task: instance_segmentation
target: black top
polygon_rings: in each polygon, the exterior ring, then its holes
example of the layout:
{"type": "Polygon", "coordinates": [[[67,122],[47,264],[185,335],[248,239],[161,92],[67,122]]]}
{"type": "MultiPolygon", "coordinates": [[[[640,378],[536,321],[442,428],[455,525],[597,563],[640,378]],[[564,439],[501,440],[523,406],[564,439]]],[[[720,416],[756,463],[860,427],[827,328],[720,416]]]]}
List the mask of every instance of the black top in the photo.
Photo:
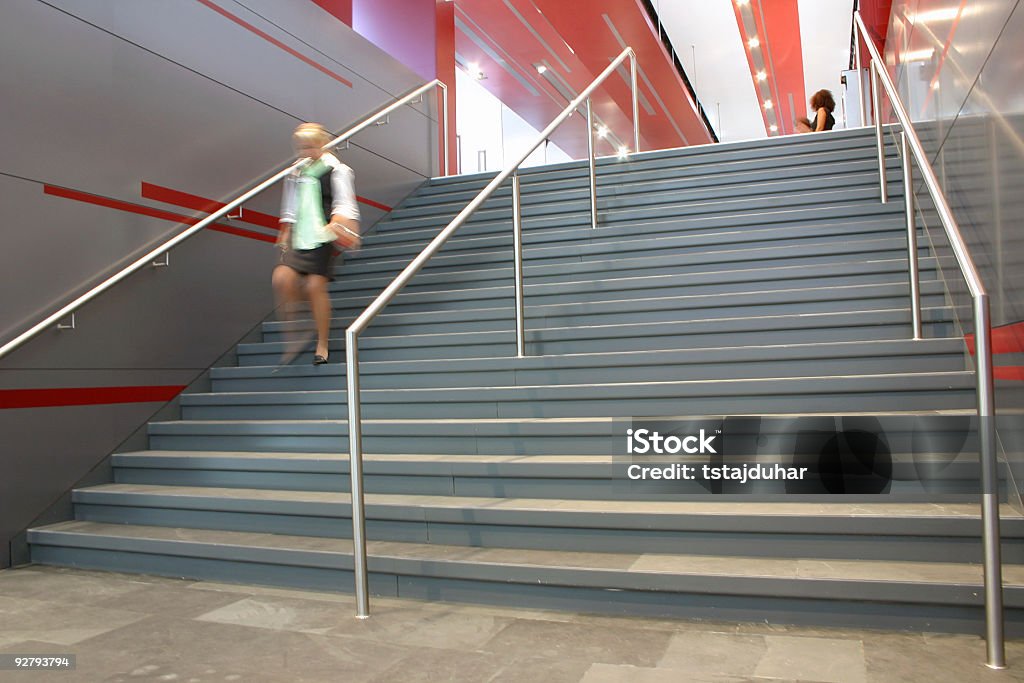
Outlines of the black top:
{"type": "MultiPolygon", "coordinates": [[[[826,117],[824,129],[822,130],[832,130],[835,124],[835,120],[831,112],[826,111],[827,117],[826,117]]],[[[817,118],[821,111],[815,113],[815,117],[812,123],[812,131],[817,131],[817,118]]]]}

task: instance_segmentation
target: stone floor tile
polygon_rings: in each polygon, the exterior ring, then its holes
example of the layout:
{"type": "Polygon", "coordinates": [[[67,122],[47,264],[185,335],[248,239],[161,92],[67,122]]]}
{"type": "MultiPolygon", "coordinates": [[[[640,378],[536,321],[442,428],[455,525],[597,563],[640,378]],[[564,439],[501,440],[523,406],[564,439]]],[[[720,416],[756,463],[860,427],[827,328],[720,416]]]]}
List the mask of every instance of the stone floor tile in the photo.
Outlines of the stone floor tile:
{"type": "Polygon", "coordinates": [[[860,640],[819,638],[794,636],[765,635],[766,652],[754,670],[754,676],[784,678],[832,683],[866,683],[867,679],[863,645],[860,640]]]}
{"type": "Polygon", "coordinates": [[[670,631],[624,627],[612,628],[581,623],[525,620],[516,620],[483,646],[485,650],[504,653],[511,656],[580,659],[596,662],[642,666],[653,666],[662,658],[672,635],[670,631]]]}
{"type": "Polygon", "coordinates": [[[670,668],[694,674],[711,674],[745,676],[751,676],[767,650],[765,636],[753,635],[741,635],[730,633],[698,632],[686,632],[673,635],[670,641],[665,654],[657,665],[661,668],[670,668]]]}

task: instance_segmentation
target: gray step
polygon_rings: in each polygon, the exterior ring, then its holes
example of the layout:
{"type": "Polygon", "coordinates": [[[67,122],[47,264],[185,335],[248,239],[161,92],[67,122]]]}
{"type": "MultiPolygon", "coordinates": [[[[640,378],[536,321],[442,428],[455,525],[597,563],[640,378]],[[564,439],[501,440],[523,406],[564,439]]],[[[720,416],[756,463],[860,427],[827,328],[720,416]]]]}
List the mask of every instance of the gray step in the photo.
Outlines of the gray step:
{"type": "MultiPolygon", "coordinates": [[[[965,504],[856,503],[744,502],[554,501],[549,499],[377,494],[369,493],[365,499],[368,539],[429,544],[590,552],[671,552],[776,558],[802,558],[813,548],[816,557],[835,559],[945,561],[951,556],[980,563],[979,507],[965,504]]],[[[351,538],[351,501],[348,493],[132,484],[110,484],[72,491],[77,519],[91,522],[271,533],[300,536],[351,538]]],[[[1004,538],[1009,542],[1024,538],[1024,520],[1006,505],[1002,510],[1004,538]]],[[[1019,562],[1024,556],[1019,550],[1006,562],[1019,562]]]]}
{"type": "MultiPolygon", "coordinates": [[[[928,372],[964,369],[966,350],[962,339],[897,340],[716,348],[681,350],[468,359],[360,362],[360,384],[365,389],[461,386],[497,386],[590,383],[597,376],[604,382],[630,382],[804,376],[822,374],[882,374],[886,372],[928,372]]],[[[246,366],[211,368],[213,391],[301,391],[345,388],[345,363],[332,363],[322,367],[300,364],[285,366],[246,366]]]]}
{"type": "MultiPolygon", "coordinates": [[[[729,345],[767,345],[795,343],[905,339],[909,337],[910,311],[906,308],[729,318],[683,319],[675,322],[631,323],[527,330],[525,336],[527,355],[549,355],[704,348],[729,345]]],[[[368,361],[497,357],[515,355],[515,335],[509,324],[509,330],[493,332],[463,332],[390,336],[367,334],[359,342],[361,357],[368,361]]],[[[279,363],[287,344],[283,342],[239,344],[238,355],[240,365],[270,365],[279,363]]],[[[950,309],[923,308],[921,314],[928,338],[947,337],[954,333],[950,309]]],[[[343,356],[343,338],[329,339],[330,353],[339,363],[343,356]]],[[[299,363],[312,362],[311,348],[297,357],[299,363]]]]}
{"type": "MultiPolygon", "coordinates": [[[[368,546],[370,584],[372,593],[444,600],[490,602],[537,607],[612,611],[639,614],[767,621],[976,632],[982,625],[981,568],[973,564],[858,561],[823,561],[660,554],[580,553],[510,549],[479,549],[372,541],[368,546]]],[[[351,546],[350,541],[265,534],[103,524],[77,521],[29,531],[33,562],[101,569],[114,569],[228,582],[248,582],[326,590],[348,590],[351,585],[351,546]]],[[[1023,581],[1014,565],[1006,566],[1004,597],[1011,634],[1019,628],[1023,581]]]]}
{"type": "MultiPolygon", "coordinates": [[[[583,280],[668,275],[706,271],[715,266],[722,268],[756,265],[763,267],[848,263],[855,260],[881,260],[905,258],[907,253],[906,236],[897,234],[887,236],[871,235],[850,237],[820,238],[770,246],[732,245],[665,254],[652,244],[649,256],[628,258],[625,253],[616,258],[611,253],[606,260],[590,260],[573,264],[541,264],[524,267],[524,280],[534,284],[548,284],[583,280]]],[[[468,266],[465,271],[419,274],[406,286],[406,291],[442,288],[463,289],[504,280],[511,282],[513,277],[512,254],[503,254],[504,258],[488,267],[468,266]]],[[[345,293],[350,296],[376,295],[391,283],[394,274],[382,277],[349,277],[346,273],[329,287],[332,294],[345,293]]],[[[919,259],[928,257],[931,251],[923,244],[918,251],[919,259]]],[[[627,254],[643,252],[631,248],[627,254]]]]}
{"type": "MultiPolygon", "coordinates": [[[[710,492],[699,484],[673,485],[670,491],[656,491],[649,487],[631,487],[612,477],[617,460],[612,456],[533,456],[366,454],[364,458],[364,490],[370,493],[499,498],[525,498],[567,500],[627,500],[717,503],[793,502],[806,505],[838,502],[834,493],[773,493],[770,489],[710,492]]],[[[263,453],[184,451],[144,451],[113,455],[114,481],[120,484],[343,492],[349,491],[349,463],[347,455],[318,453],[263,453]]],[[[929,506],[939,502],[965,501],[976,507],[980,490],[980,464],[972,454],[922,454],[916,453],[891,453],[891,474],[883,493],[843,494],[842,503],[878,504],[882,501],[926,500],[929,506]]],[[[757,455],[758,463],[790,465],[793,457],[757,455]]],[[[1000,470],[1000,481],[1007,479],[1006,471],[1000,470]]],[[[905,442],[907,434],[893,436],[905,442]]]]}
{"type": "MultiPolygon", "coordinates": [[[[895,198],[887,204],[878,204],[877,187],[810,191],[770,199],[737,199],[683,203],[660,203],[652,206],[609,209],[599,212],[598,227],[607,229],[604,233],[594,234],[588,205],[554,215],[523,217],[524,245],[531,246],[551,242],[588,242],[606,237],[614,231],[627,234],[648,234],[653,232],[644,225],[674,223],[670,230],[744,225],[751,223],[775,223],[806,219],[886,214],[895,216],[902,211],[902,202],[895,198]],[[581,228],[591,232],[572,231],[581,228]]],[[[447,251],[473,249],[503,245],[512,235],[512,216],[503,212],[495,217],[472,218],[462,227],[483,226],[480,231],[468,230],[457,234],[444,246],[447,251]]],[[[419,252],[448,222],[434,218],[424,218],[422,232],[403,231],[401,240],[389,244],[381,237],[379,247],[372,239],[357,253],[349,255],[348,261],[419,252]]]]}
{"type": "MultiPolygon", "coordinates": [[[[852,243],[868,240],[903,237],[906,233],[901,221],[892,216],[876,216],[854,219],[821,218],[810,226],[805,223],[786,225],[768,224],[707,231],[668,232],[648,238],[633,233],[627,236],[617,232],[614,238],[573,245],[533,246],[524,250],[524,273],[540,276],[556,272],[561,268],[576,268],[579,273],[595,268],[626,269],[648,263],[656,265],[682,255],[716,254],[760,248],[788,246],[800,250],[816,247],[818,243],[830,243],[841,237],[852,243]]],[[[445,254],[443,250],[428,263],[414,281],[424,278],[437,278],[495,266],[508,266],[512,261],[511,248],[482,248],[474,251],[445,254]]],[[[349,283],[357,284],[365,278],[384,277],[391,279],[408,264],[408,260],[399,258],[364,261],[349,261],[335,270],[339,278],[330,288],[339,291],[349,283]]],[[[927,243],[923,234],[919,235],[923,245],[927,243]]],[[[595,235],[593,230],[585,235],[595,235]]]]}
{"type": "MultiPolygon", "coordinates": [[[[696,146],[631,154],[626,160],[608,157],[596,159],[596,172],[600,175],[611,175],[640,170],[670,169],[681,174],[690,169],[729,172],[740,166],[760,165],[770,167],[788,159],[800,162],[807,159],[812,165],[821,160],[813,155],[826,154],[834,161],[837,156],[877,154],[874,139],[864,131],[845,131],[826,139],[785,139],[786,144],[768,144],[763,139],[752,144],[736,143],[696,146]]],[[[434,178],[418,194],[422,196],[453,191],[462,188],[474,188],[478,191],[498,174],[486,172],[482,173],[434,178]]],[[[587,161],[572,161],[566,163],[523,169],[522,175],[528,183],[565,176],[586,168],[587,161]]],[[[894,148],[887,144],[887,151],[891,154],[894,148]]]]}
{"type": "MultiPolygon", "coordinates": [[[[877,159],[873,149],[854,149],[839,162],[828,152],[820,152],[798,157],[782,157],[775,159],[770,168],[740,168],[735,165],[724,171],[719,168],[682,167],[674,169],[669,174],[663,169],[621,171],[601,176],[598,186],[599,196],[618,196],[676,188],[687,189],[703,188],[710,191],[734,189],[742,192],[745,185],[780,180],[806,179],[815,169],[822,170],[821,162],[827,163],[823,172],[827,177],[837,178],[862,173],[873,173],[874,182],[878,184],[877,159]]],[[[581,192],[589,201],[589,182],[585,166],[575,168],[559,176],[522,177],[521,194],[523,206],[563,199],[578,200],[581,192]]],[[[470,188],[431,193],[417,192],[390,213],[387,220],[379,226],[386,232],[393,228],[389,221],[416,214],[459,211],[485,187],[482,183],[470,188]]],[[[511,207],[510,181],[497,189],[480,208],[511,207]]],[[[890,179],[901,177],[899,158],[894,155],[887,158],[887,169],[890,179]]]]}
{"type": "MultiPolygon", "coordinates": [[[[738,410],[771,413],[815,410],[843,411],[894,410],[910,405],[920,410],[968,408],[975,397],[973,372],[952,372],[792,378],[775,378],[698,381],[490,387],[361,390],[362,414],[366,419],[585,417],[652,415],[669,415],[700,410],[712,414],[738,410]]],[[[180,402],[184,420],[321,420],[338,419],[346,415],[344,390],[296,392],[202,393],[183,395],[180,402]]]]}
{"type": "MultiPolygon", "coordinates": [[[[909,304],[909,284],[901,282],[860,285],[788,289],[772,287],[757,291],[739,292],[703,296],[696,294],[593,302],[535,305],[524,308],[526,329],[632,323],[672,322],[690,318],[745,317],[903,308],[909,304]]],[[[489,302],[481,302],[480,307],[451,310],[440,316],[434,311],[380,314],[374,321],[374,335],[393,336],[409,334],[508,330],[513,313],[506,301],[494,307],[486,307],[489,302]]],[[[296,320],[263,323],[264,342],[278,342],[314,330],[314,323],[308,312],[298,315],[296,320]]],[[[946,301],[942,282],[931,280],[921,282],[921,307],[940,307],[946,301]]],[[[354,313],[341,317],[333,317],[330,322],[331,336],[339,336],[357,317],[354,313]]]]}
{"type": "MultiPolygon", "coordinates": [[[[812,184],[804,177],[779,179],[776,173],[738,183],[692,186],[687,179],[665,178],[638,183],[616,177],[616,184],[607,186],[598,185],[596,194],[599,213],[616,210],[641,207],[676,206],[680,216],[684,206],[701,207],[711,202],[724,205],[724,211],[734,205],[743,207],[756,202],[771,206],[785,205],[789,202],[780,202],[780,197],[793,198],[793,204],[808,203],[797,198],[809,192],[830,192],[871,189],[877,197],[879,183],[877,165],[874,169],[836,174],[826,171],[816,176],[812,184]]],[[[468,201],[455,201],[393,212],[388,216],[387,229],[368,241],[369,246],[414,236],[416,228],[432,228],[446,224],[460,212],[468,201]]],[[[521,205],[521,215],[528,224],[533,217],[559,215],[590,208],[589,184],[579,187],[528,195],[521,205]]],[[[512,210],[511,198],[492,198],[475,211],[466,225],[507,220],[512,210]]],[[[893,160],[893,175],[887,184],[893,197],[902,197],[902,180],[897,180],[898,162],[893,160]]]]}
{"type": "MultiPolygon", "coordinates": [[[[907,260],[903,257],[878,260],[796,265],[725,264],[695,265],[683,273],[594,279],[582,277],[569,282],[535,283],[524,280],[524,301],[527,308],[535,306],[685,296],[708,296],[764,290],[800,289],[810,286],[829,288],[855,285],[892,284],[907,278],[907,260]]],[[[514,284],[489,284],[452,290],[439,286],[399,293],[386,309],[390,314],[511,306],[514,299],[514,284]]],[[[341,317],[358,314],[375,300],[374,296],[338,296],[332,298],[334,314],[341,317]]],[[[919,259],[922,282],[935,279],[938,260],[933,257],[919,259]]],[[[940,262],[945,269],[954,263],[947,257],[940,262]]]]}
{"type": "MultiPolygon", "coordinates": [[[[504,455],[515,456],[526,455],[591,456],[612,453],[615,434],[621,435],[624,422],[621,417],[581,418],[382,420],[364,420],[362,426],[364,452],[380,454],[410,454],[453,456],[504,455]]],[[[260,453],[346,453],[348,446],[347,423],[343,420],[178,421],[149,424],[150,448],[154,450],[255,452],[260,453]]],[[[778,413],[789,419],[826,418],[835,430],[834,414],[810,410],[806,414],[778,413]]],[[[967,415],[974,412],[972,405],[954,411],[944,410],[938,415],[967,415]]],[[[917,417],[921,412],[903,413],[905,405],[898,411],[890,411],[893,417],[917,417]]],[[[868,416],[877,417],[876,411],[867,411],[868,416]]]]}

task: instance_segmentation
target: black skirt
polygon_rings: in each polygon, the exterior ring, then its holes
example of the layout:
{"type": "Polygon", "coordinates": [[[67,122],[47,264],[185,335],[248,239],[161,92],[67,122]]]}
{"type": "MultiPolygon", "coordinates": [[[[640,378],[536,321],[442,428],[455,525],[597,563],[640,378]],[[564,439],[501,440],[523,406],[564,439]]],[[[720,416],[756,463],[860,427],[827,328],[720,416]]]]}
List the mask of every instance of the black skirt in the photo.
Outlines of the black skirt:
{"type": "Polygon", "coordinates": [[[282,253],[280,263],[289,267],[301,274],[310,275],[320,275],[332,280],[334,263],[338,252],[331,243],[325,243],[316,248],[307,250],[299,249],[289,249],[282,253]]]}

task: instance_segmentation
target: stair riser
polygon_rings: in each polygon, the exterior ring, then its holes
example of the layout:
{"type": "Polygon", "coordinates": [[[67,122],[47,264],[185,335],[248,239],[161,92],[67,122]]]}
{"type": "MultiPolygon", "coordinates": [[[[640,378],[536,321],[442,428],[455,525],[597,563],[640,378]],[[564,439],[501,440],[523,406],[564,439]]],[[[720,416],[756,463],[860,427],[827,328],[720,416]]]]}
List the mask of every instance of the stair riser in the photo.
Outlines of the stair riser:
{"type": "MultiPolygon", "coordinates": [[[[964,354],[946,354],[929,356],[902,356],[875,358],[844,358],[734,363],[716,362],[617,367],[613,365],[572,369],[502,370],[451,372],[374,373],[363,370],[360,374],[360,386],[364,389],[389,389],[447,387],[586,384],[598,381],[604,383],[734,379],[769,377],[803,377],[845,374],[881,374],[899,372],[936,372],[964,369],[964,354]]],[[[219,392],[311,391],[344,389],[345,377],[337,374],[295,378],[266,377],[246,379],[213,379],[212,391],[219,392]]]]}
{"type": "MultiPolygon", "coordinates": [[[[685,254],[710,258],[721,258],[727,255],[719,252],[751,248],[776,247],[787,244],[802,249],[815,249],[819,241],[828,242],[841,238],[851,241],[892,238],[905,240],[905,228],[895,216],[883,215],[854,216],[850,219],[814,218],[786,223],[753,223],[749,225],[725,225],[715,228],[691,230],[681,223],[654,223],[638,226],[647,230],[608,233],[602,227],[595,232],[589,227],[574,228],[560,236],[586,239],[585,243],[573,246],[556,243],[524,247],[524,271],[532,274],[558,272],[559,267],[569,263],[587,272],[599,267],[595,261],[612,268],[672,264],[685,254]]],[[[421,271],[423,277],[439,277],[495,265],[506,266],[511,262],[511,242],[498,247],[449,252],[447,244],[421,271]]],[[[366,277],[391,278],[409,263],[406,256],[400,255],[392,259],[370,259],[349,258],[334,270],[340,279],[331,284],[332,289],[366,277]]],[[[923,249],[927,241],[921,232],[919,242],[923,249]]],[[[449,244],[462,238],[455,236],[449,244]]]]}
{"type": "MultiPolygon", "coordinates": [[[[797,195],[808,192],[807,179],[800,180],[751,183],[722,187],[693,187],[684,181],[650,182],[642,186],[620,189],[598,185],[597,192],[598,211],[648,207],[670,204],[677,206],[690,204],[698,208],[710,202],[747,202],[760,201],[776,206],[780,196],[797,195]]],[[[388,230],[375,239],[385,241],[408,230],[449,223],[467,203],[452,203],[391,213],[388,218],[388,230]]],[[[589,207],[590,198],[589,187],[534,195],[521,205],[521,214],[524,218],[559,215],[589,207]]],[[[876,169],[873,173],[861,173],[826,177],[816,181],[815,189],[821,191],[876,189],[879,185],[876,169]]],[[[489,201],[475,211],[469,223],[500,220],[511,214],[512,207],[511,198],[489,201]]],[[[891,178],[888,184],[893,197],[902,196],[902,182],[891,178]]]]}
{"type": "MultiPolygon", "coordinates": [[[[833,264],[847,264],[857,260],[885,260],[906,259],[906,246],[891,244],[866,244],[861,248],[845,245],[821,251],[813,250],[795,255],[779,252],[756,254],[737,253],[720,256],[711,253],[703,263],[695,258],[681,258],[676,264],[617,269],[595,267],[589,272],[582,272],[578,267],[559,274],[534,276],[524,273],[524,282],[531,285],[579,282],[584,280],[599,281],[614,278],[632,278],[658,276],[672,276],[706,272],[716,268],[723,270],[748,268],[817,266],[833,264]]],[[[489,278],[481,272],[466,273],[462,278],[453,278],[453,282],[442,282],[440,278],[432,277],[421,282],[411,281],[404,291],[410,293],[443,289],[454,291],[513,283],[513,270],[507,263],[492,269],[489,278]]],[[[375,278],[364,282],[355,281],[330,290],[333,298],[377,296],[394,278],[375,278]]],[[[931,254],[922,248],[918,258],[924,260],[931,254]]]]}
{"type": "MultiPolygon", "coordinates": [[[[659,310],[649,308],[631,313],[619,312],[598,312],[562,315],[526,316],[526,328],[530,330],[566,327],[639,323],[672,322],[721,318],[770,316],[792,314],[843,312],[870,310],[897,309],[907,306],[908,296],[892,296],[855,299],[734,306],[681,310],[670,308],[659,310]]],[[[490,313],[479,320],[403,322],[379,320],[366,336],[390,336],[497,331],[506,331],[515,325],[511,318],[514,312],[509,308],[502,319],[490,313]]],[[[312,324],[301,324],[291,333],[280,331],[264,331],[264,342],[272,343],[285,341],[295,334],[313,333],[312,324]]],[[[332,321],[330,336],[340,338],[353,319],[332,321]]],[[[945,300],[944,296],[935,295],[921,298],[922,307],[940,306],[945,300]]]]}
{"type": "MultiPolygon", "coordinates": [[[[795,329],[799,321],[788,322],[789,328],[768,330],[762,321],[753,320],[749,329],[720,325],[718,330],[706,327],[683,334],[656,335],[654,329],[644,336],[613,338],[582,338],[559,340],[543,340],[544,331],[527,331],[526,353],[531,356],[587,353],[602,353],[706,348],[760,344],[794,344],[908,339],[909,335],[909,317],[904,323],[866,325],[853,323],[846,327],[814,327],[810,321],[804,321],[807,327],[795,329]]],[[[484,343],[460,340],[446,344],[439,340],[430,340],[431,345],[403,346],[392,344],[389,340],[404,344],[416,341],[411,338],[366,336],[360,342],[360,358],[371,363],[392,360],[412,360],[511,357],[515,355],[515,342],[511,332],[506,339],[484,343]]],[[[280,361],[281,349],[256,350],[252,346],[239,353],[239,365],[277,365],[280,361]]],[[[952,323],[923,324],[927,338],[949,337],[955,334],[952,323]]],[[[343,341],[336,339],[329,343],[330,354],[340,362],[344,352],[343,341]]],[[[297,355],[294,363],[304,364],[312,362],[312,351],[297,355]]]]}
{"type": "MultiPolygon", "coordinates": [[[[777,192],[782,185],[790,186],[793,180],[799,181],[798,190],[807,190],[807,174],[813,171],[813,166],[801,160],[780,159],[780,164],[770,169],[734,170],[728,173],[706,174],[690,169],[684,174],[677,169],[669,179],[663,170],[636,171],[602,176],[598,183],[598,195],[620,197],[640,195],[646,192],[701,191],[705,193],[756,192],[772,187],[777,192]]],[[[589,198],[589,186],[585,169],[568,172],[560,179],[541,180],[524,178],[521,188],[523,206],[538,203],[589,198]]],[[[458,211],[476,196],[483,187],[413,197],[388,215],[396,218],[428,212],[458,211]]],[[[842,184],[855,178],[860,174],[869,174],[870,182],[878,185],[876,156],[860,153],[857,158],[828,165],[827,179],[842,184]]],[[[511,181],[497,189],[481,208],[511,207],[511,181]]],[[[889,157],[887,165],[890,179],[900,178],[900,163],[897,157],[889,157]]]]}

